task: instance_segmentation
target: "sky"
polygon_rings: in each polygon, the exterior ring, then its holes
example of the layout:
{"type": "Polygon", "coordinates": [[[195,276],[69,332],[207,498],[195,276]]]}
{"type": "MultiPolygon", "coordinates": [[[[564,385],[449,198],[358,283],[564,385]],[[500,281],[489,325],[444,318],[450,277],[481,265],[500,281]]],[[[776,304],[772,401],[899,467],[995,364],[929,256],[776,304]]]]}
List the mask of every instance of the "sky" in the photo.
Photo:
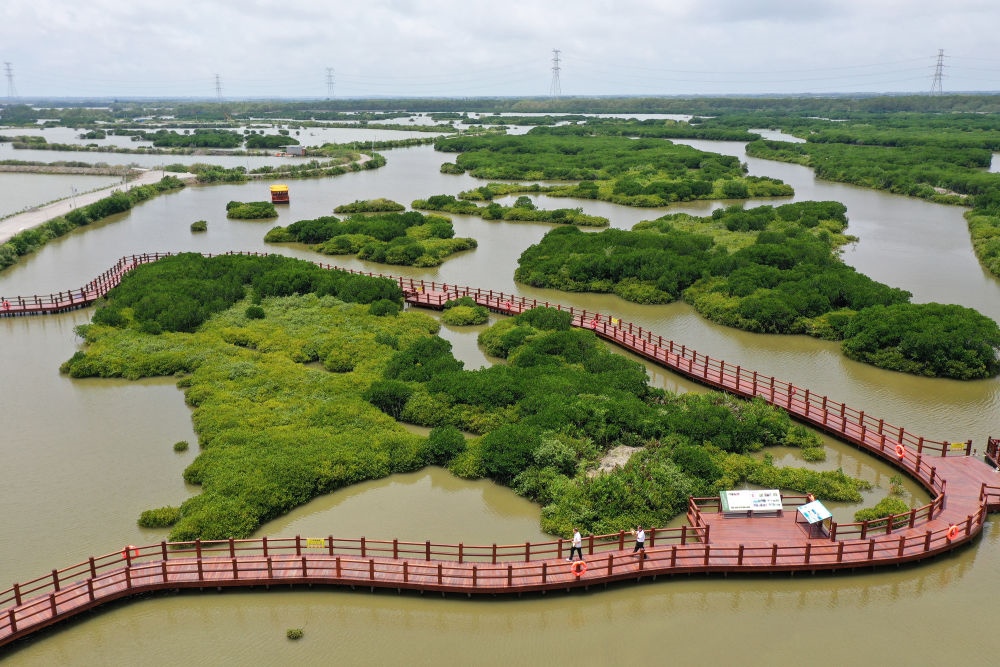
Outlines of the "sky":
{"type": "Polygon", "coordinates": [[[995,47],[1000,20],[1000,0],[577,0],[81,0],[1,0],[0,5],[0,94],[3,101],[48,97],[199,97],[207,99],[524,96],[833,94],[850,93],[928,93],[934,85],[940,59],[941,92],[1000,92],[1000,53],[995,47]]]}

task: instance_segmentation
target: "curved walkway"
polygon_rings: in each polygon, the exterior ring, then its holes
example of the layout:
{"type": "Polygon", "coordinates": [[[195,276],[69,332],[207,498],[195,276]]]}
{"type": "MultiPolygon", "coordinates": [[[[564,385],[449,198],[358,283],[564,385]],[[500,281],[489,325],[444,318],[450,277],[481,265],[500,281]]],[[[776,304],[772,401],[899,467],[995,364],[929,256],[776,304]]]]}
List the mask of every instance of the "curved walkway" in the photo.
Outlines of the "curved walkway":
{"type": "MultiPolygon", "coordinates": [[[[723,513],[720,498],[691,498],[688,511],[689,526],[649,531],[647,560],[633,556],[625,533],[586,538],[586,568],[564,561],[569,545],[565,540],[517,545],[450,545],[326,537],[197,542],[129,547],[0,591],[0,646],[101,604],[147,591],[186,588],[252,587],[279,584],[327,584],[488,595],[567,589],[681,573],[830,571],[913,562],[941,554],[971,542],[980,534],[988,511],[1000,508],[1000,480],[993,466],[971,455],[972,442],[931,441],[814,392],[702,354],[613,317],[499,292],[354,271],[398,281],[410,305],[440,309],[447,300],[467,295],[496,312],[512,315],[541,305],[570,312],[575,326],[591,329],[598,336],[701,383],[748,398],[759,397],[801,420],[871,453],[917,480],[934,499],[926,505],[897,516],[860,523],[829,523],[829,530],[817,537],[798,518],[803,496],[785,496],[776,516],[733,516],[723,513]]],[[[128,256],[82,289],[57,295],[10,298],[0,315],[37,314],[85,306],[107,293],[129,269],[166,255],[128,256]]],[[[996,463],[1000,441],[991,439],[986,449],[991,462],[996,463]]]]}
{"type": "MultiPolygon", "coordinates": [[[[22,212],[0,220],[0,244],[4,243],[19,232],[38,226],[54,218],[68,214],[73,209],[93,203],[124,187],[120,182],[110,186],[80,194],[22,212]]],[[[124,188],[157,183],[168,173],[158,169],[146,170],[138,177],[126,183],[124,188]]],[[[196,175],[188,173],[169,173],[184,180],[194,179],[196,175]]]]}

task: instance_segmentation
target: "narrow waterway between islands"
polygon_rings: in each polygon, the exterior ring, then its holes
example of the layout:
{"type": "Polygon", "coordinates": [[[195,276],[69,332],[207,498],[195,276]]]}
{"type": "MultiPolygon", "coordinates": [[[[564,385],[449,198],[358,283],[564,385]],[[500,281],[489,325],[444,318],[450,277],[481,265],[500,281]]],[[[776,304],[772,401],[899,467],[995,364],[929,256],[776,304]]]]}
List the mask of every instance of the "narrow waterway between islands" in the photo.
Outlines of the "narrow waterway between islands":
{"type": "MultiPolygon", "coordinates": [[[[354,664],[509,664],[515,660],[560,665],[661,658],[683,664],[740,663],[837,665],[857,659],[888,664],[929,664],[959,659],[966,665],[992,664],[1000,642],[989,629],[1000,580],[1000,543],[992,520],[976,546],[924,565],[850,575],[742,578],[682,578],[569,595],[557,594],[498,602],[343,590],[195,593],[149,598],[88,615],[8,651],[4,661],[13,665],[175,664],[186,660],[222,664],[281,664],[312,659],[354,664]],[[286,628],[304,628],[300,642],[285,640],[286,628]]],[[[225,219],[225,202],[265,199],[266,184],[193,187],[154,199],[120,216],[51,243],[36,255],[0,275],[0,294],[48,293],[81,286],[125,254],[160,251],[262,250],[371,270],[508,291],[612,314],[712,355],[811,388],[927,437],[974,441],[981,451],[988,434],[1000,435],[1000,382],[933,380],[883,371],[842,358],[836,344],[802,337],[748,334],[708,323],[685,305],[637,306],[608,295],[567,294],[515,285],[511,276],[519,254],[550,227],[455,216],[456,235],[475,237],[480,246],[433,269],[406,269],[321,257],[305,249],[264,244],[263,235],[271,226],[331,213],[336,204],[382,196],[402,202],[480,185],[472,177],[441,175],[437,167],[454,157],[420,147],[386,152],[386,168],[328,179],[290,182],[292,202],[274,222],[238,222],[225,219]],[[201,218],[210,222],[205,234],[191,234],[190,223],[201,218]]],[[[178,504],[198,489],[186,487],[180,474],[197,453],[189,411],[173,381],[71,380],[59,375],[57,366],[80,346],[72,327],[88,320],[90,310],[49,317],[0,319],[0,398],[4,421],[0,473],[4,539],[0,545],[0,581],[22,581],[125,545],[160,541],[164,532],[139,529],[134,521],[142,509],[178,504]],[[176,454],[171,445],[182,439],[193,443],[190,451],[176,454]]],[[[836,199],[848,205],[849,231],[860,239],[844,252],[845,261],[878,280],[913,291],[915,300],[961,303],[1000,319],[1000,283],[978,267],[961,210],[816,180],[806,168],[745,158],[742,143],[690,142],[700,148],[742,156],[753,174],[774,176],[794,185],[797,199],[836,199]]],[[[263,527],[266,534],[324,534],[477,543],[539,540],[538,508],[491,482],[462,482],[434,468],[365,484],[323,497],[263,527]]],[[[553,199],[546,206],[579,206],[622,229],[672,210],[706,214],[724,202],[698,203],[656,210],[623,208],[600,202],[553,199]]],[[[889,470],[845,445],[831,443],[826,466],[879,483],[872,500],[887,489],[889,470]]],[[[489,362],[475,344],[477,330],[442,330],[470,369],[489,362]]],[[[703,389],[653,366],[649,368],[653,384],[682,392],[703,389]]],[[[794,463],[794,453],[778,452],[778,463],[794,463]]],[[[838,520],[856,509],[842,506],[838,520]]]]}

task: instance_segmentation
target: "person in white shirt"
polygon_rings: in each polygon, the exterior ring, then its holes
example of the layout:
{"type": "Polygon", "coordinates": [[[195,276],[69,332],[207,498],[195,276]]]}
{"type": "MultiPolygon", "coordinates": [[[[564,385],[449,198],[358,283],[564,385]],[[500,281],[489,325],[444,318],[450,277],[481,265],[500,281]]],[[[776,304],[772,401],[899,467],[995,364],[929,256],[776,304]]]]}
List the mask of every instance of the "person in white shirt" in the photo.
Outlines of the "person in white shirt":
{"type": "Polygon", "coordinates": [[[577,527],[573,529],[572,543],[569,558],[566,558],[567,562],[572,561],[574,553],[578,553],[580,561],[583,561],[582,546],[582,537],[577,527]]]}
{"type": "Polygon", "coordinates": [[[633,532],[635,536],[636,540],[635,546],[633,552],[634,555],[639,553],[643,559],[648,558],[645,552],[645,540],[646,536],[643,528],[640,524],[633,532]]]}

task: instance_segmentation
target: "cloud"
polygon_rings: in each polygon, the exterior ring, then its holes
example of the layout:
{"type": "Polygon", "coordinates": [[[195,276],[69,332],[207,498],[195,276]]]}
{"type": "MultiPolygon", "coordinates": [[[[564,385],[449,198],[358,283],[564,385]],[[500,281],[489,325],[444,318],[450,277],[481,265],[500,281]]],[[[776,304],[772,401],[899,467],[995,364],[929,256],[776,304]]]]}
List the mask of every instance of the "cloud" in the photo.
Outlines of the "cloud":
{"type": "Polygon", "coordinates": [[[454,0],[332,0],[207,0],[197,3],[142,0],[6,0],[0,7],[0,61],[11,63],[20,96],[214,96],[216,74],[225,97],[326,96],[326,68],[334,68],[336,96],[430,96],[545,95],[552,77],[552,49],[559,49],[562,94],[686,94],[923,91],[929,89],[938,48],[947,50],[946,90],[996,90],[999,86],[992,28],[1000,24],[1000,4],[985,0],[953,0],[946,6],[927,0],[671,0],[550,0],[541,3],[522,0],[474,2],[454,0]]]}

